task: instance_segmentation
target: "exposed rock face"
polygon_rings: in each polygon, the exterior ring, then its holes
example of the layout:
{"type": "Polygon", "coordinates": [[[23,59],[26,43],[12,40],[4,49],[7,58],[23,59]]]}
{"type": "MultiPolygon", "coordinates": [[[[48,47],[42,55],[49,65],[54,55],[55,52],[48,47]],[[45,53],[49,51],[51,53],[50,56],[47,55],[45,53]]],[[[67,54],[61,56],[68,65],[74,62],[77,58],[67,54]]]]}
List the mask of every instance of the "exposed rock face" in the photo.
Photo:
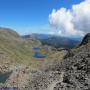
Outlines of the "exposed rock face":
{"type": "Polygon", "coordinates": [[[80,45],[84,45],[88,43],[90,43],[90,33],[88,33],[83,39],[80,45]]]}
{"type": "Polygon", "coordinates": [[[83,40],[80,46],[74,50],[72,50],[74,54],[73,56],[68,57],[65,59],[57,63],[59,64],[55,65],[54,65],[50,67],[38,74],[37,72],[37,74],[34,78],[29,84],[28,88],[25,90],[90,90],[90,34],[87,34],[83,40]]]}
{"type": "Polygon", "coordinates": [[[63,61],[61,66],[57,65],[60,67],[56,68],[57,71],[57,69],[61,71],[64,71],[65,72],[63,77],[63,81],[62,82],[58,82],[53,90],[90,90],[90,43],[88,46],[84,46],[77,54],[72,57],[69,58],[63,61]],[[62,68],[62,70],[59,69],[62,68]]]}

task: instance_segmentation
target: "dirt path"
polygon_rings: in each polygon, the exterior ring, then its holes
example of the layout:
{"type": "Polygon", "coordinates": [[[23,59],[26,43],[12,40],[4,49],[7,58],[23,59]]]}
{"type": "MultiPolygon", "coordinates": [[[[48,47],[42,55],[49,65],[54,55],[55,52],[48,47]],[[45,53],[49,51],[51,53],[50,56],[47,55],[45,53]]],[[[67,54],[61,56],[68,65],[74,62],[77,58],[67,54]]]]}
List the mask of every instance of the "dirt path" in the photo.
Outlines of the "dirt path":
{"type": "Polygon", "coordinates": [[[49,85],[47,89],[43,89],[46,90],[54,90],[54,88],[56,85],[58,83],[63,81],[63,78],[64,72],[61,72],[60,80],[56,81],[54,81],[49,85]]]}

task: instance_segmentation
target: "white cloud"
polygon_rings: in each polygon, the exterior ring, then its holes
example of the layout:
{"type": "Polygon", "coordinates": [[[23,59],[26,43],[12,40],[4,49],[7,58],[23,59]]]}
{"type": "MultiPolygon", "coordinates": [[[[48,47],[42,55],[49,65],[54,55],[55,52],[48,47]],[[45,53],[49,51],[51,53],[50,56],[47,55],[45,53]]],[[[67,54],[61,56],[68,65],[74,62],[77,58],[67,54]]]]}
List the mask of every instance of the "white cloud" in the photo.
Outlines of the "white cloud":
{"type": "Polygon", "coordinates": [[[58,33],[58,34],[66,36],[70,36],[75,35],[77,36],[78,35],[82,36],[87,33],[90,32],[90,0],[86,0],[80,3],[81,4],[72,5],[72,8],[70,9],[62,8],[58,10],[55,10],[55,8],[49,16],[49,21],[50,25],[54,27],[59,30],[58,33]]]}

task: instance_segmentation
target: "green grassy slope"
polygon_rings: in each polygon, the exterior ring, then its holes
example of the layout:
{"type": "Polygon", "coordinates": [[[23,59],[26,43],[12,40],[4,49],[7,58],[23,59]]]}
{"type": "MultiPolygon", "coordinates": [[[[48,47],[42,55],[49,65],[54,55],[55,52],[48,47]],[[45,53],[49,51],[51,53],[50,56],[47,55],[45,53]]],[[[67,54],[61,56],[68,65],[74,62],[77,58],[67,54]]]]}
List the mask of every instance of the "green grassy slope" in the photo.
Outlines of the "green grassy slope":
{"type": "Polygon", "coordinates": [[[6,63],[9,59],[9,62],[20,62],[24,63],[22,62],[27,61],[31,59],[32,55],[32,48],[30,44],[29,45],[27,44],[26,43],[16,32],[9,29],[2,29],[1,27],[0,32],[0,61],[5,61],[6,59],[6,63]]]}
{"type": "Polygon", "coordinates": [[[44,65],[44,67],[54,62],[54,63],[57,62],[58,58],[60,59],[61,58],[65,55],[63,52],[52,51],[50,48],[51,47],[47,47],[51,50],[48,51],[48,56],[49,57],[40,59],[34,58],[33,57],[34,52],[32,48],[36,46],[42,47],[44,46],[41,46],[40,41],[36,40],[34,39],[36,38],[29,38],[26,40],[20,37],[20,35],[19,35],[14,31],[10,29],[4,28],[0,28],[0,63],[6,64],[4,63],[15,64],[22,64],[27,65],[33,68],[38,69],[43,67],[44,65]]]}

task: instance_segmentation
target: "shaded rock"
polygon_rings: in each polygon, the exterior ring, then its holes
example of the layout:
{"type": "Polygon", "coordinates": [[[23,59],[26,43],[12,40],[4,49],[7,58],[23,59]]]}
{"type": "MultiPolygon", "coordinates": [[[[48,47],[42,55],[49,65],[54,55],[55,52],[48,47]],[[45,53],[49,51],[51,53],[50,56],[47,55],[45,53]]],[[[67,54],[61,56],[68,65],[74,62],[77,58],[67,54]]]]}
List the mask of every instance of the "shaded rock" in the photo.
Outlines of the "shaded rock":
{"type": "Polygon", "coordinates": [[[5,83],[8,78],[9,78],[12,73],[12,70],[11,72],[1,73],[0,74],[0,83],[5,83]]]}
{"type": "Polygon", "coordinates": [[[86,45],[84,44],[90,43],[90,33],[88,33],[83,39],[80,45],[81,46],[82,45],[86,45]]]}

